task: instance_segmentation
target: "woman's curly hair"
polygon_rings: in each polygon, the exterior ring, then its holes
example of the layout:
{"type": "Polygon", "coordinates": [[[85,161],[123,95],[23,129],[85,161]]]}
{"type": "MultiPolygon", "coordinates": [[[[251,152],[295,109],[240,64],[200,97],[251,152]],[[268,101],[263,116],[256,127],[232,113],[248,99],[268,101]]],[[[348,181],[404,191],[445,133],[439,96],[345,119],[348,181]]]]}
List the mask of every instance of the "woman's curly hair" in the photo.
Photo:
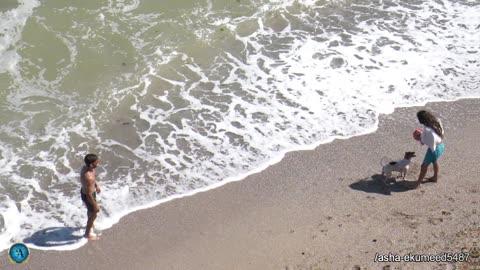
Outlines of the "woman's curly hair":
{"type": "Polygon", "coordinates": [[[426,126],[432,128],[442,139],[444,134],[442,126],[439,120],[430,112],[426,110],[422,110],[418,112],[417,113],[417,117],[420,123],[426,126]]]}

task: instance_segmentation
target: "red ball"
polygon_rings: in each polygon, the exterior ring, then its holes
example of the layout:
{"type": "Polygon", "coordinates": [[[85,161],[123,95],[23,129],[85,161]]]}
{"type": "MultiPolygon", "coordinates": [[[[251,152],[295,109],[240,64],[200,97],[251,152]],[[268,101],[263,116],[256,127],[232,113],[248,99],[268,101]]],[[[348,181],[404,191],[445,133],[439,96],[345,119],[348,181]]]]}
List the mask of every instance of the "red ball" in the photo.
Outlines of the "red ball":
{"type": "Polygon", "coordinates": [[[423,129],[421,128],[416,129],[413,133],[413,138],[418,141],[420,141],[421,135],[421,134],[423,131],[423,129]]]}

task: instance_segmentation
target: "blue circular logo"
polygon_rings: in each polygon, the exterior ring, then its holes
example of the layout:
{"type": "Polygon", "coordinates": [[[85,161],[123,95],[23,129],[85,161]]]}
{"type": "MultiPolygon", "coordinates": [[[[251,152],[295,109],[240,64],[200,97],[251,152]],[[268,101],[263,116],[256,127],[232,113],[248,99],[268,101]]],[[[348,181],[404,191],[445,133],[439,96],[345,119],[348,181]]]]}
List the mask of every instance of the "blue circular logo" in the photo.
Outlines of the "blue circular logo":
{"type": "Polygon", "coordinates": [[[30,254],[28,247],[24,244],[20,243],[15,243],[17,244],[12,245],[9,250],[9,256],[12,262],[17,264],[21,264],[27,261],[28,258],[30,254]]]}

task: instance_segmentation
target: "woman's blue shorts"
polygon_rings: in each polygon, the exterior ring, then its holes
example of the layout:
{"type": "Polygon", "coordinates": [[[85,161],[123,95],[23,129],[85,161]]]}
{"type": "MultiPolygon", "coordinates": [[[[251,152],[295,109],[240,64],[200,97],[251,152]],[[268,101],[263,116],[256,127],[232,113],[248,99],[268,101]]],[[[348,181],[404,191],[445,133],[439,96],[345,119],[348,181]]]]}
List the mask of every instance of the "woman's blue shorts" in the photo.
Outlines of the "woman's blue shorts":
{"type": "Polygon", "coordinates": [[[425,156],[423,163],[426,164],[435,163],[441,156],[444,151],[445,145],[446,144],[442,143],[441,144],[437,146],[435,151],[433,152],[429,147],[428,149],[425,156]]]}

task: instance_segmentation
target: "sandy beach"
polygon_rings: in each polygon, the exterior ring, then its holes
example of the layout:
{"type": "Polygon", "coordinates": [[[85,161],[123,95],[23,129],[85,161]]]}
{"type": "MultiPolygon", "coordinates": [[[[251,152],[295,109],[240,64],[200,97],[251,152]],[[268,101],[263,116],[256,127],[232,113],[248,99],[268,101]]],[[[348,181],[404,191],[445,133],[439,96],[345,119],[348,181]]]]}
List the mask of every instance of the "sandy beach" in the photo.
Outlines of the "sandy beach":
{"type": "Polygon", "coordinates": [[[47,251],[31,250],[31,257],[26,264],[18,266],[9,262],[5,250],[0,254],[0,269],[193,269],[197,270],[234,269],[316,269],[473,269],[479,266],[479,259],[471,254],[469,263],[374,262],[377,255],[437,254],[447,252],[452,254],[471,250],[480,239],[479,194],[480,167],[478,167],[480,126],[480,99],[468,99],[454,102],[429,103],[424,107],[399,108],[391,115],[381,115],[378,130],[374,133],[321,145],[313,150],[288,153],[282,161],[241,181],[229,183],[219,188],[162,204],[156,207],[136,212],[127,216],[110,229],[103,231],[101,240],[90,243],[74,251],[47,251]],[[417,190],[408,190],[400,180],[389,187],[391,194],[386,196],[384,186],[378,181],[381,171],[380,160],[384,157],[401,159],[405,151],[417,151],[406,180],[413,181],[417,177],[426,149],[413,140],[412,131],[419,126],[415,113],[421,108],[430,109],[441,118],[446,130],[446,150],[440,162],[440,178],[438,183],[425,183],[417,190]]]}

